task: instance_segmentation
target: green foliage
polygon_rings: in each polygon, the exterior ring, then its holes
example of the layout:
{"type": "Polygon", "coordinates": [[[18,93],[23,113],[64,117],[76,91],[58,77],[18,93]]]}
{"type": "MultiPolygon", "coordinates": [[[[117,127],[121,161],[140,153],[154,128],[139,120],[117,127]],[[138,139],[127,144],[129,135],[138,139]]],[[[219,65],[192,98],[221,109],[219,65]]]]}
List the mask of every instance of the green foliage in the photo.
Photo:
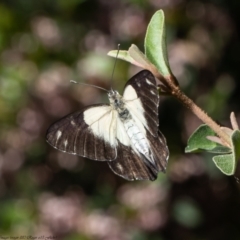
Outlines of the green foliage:
{"type": "Polygon", "coordinates": [[[224,153],[229,153],[232,151],[229,148],[212,141],[207,138],[207,137],[212,136],[216,136],[215,132],[209,127],[208,126],[204,124],[197,128],[195,132],[191,135],[188,141],[187,146],[185,149],[185,152],[188,153],[195,152],[199,152],[204,150],[213,153],[219,153],[217,154],[224,153]]]}
{"type": "Polygon", "coordinates": [[[187,147],[185,148],[185,152],[188,153],[201,151],[205,151],[220,154],[218,155],[213,157],[213,161],[215,164],[224,174],[229,175],[233,175],[235,172],[237,162],[240,157],[240,131],[238,130],[233,131],[231,138],[232,147],[230,148],[227,147],[208,139],[208,137],[216,137],[216,135],[212,129],[206,125],[201,125],[189,138],[187,147]]]}
{"type": "Polygon", "coordinates": [[[229,175],[233,175],[235,172],[236,162],[236,158],[235,160],[233,154],[227,154],[225,155],[221,155],[215,156],[214,155],[213,160],[215,164],[224,174],[229,175]]]}
{"type": "Polygon", "coordinates": [[[168,59],[166,42],[166,38],[165,21],[164,13],[162,10],[158,10],[153,16],[148,26],[145,38],[145,53],[148,59],[156,66],[159,71],[163,76],[167,76],[171,75],[171,71],[169,66],[168,59]]]}
{"type": "Polygon", "coordinates": [[[240,155],[240,132],[239,130],[235,130],[232,134],[231,137],[232,149],[232,153],[230,154],[215,156],[214,155],[213,160],[216,165],[224,174],[229,175],[233,175],[235,172],[238,159],[239,161],[240,155]]]}
{"type": "Polygon", "coordinates": [[[128,51],[123,50],[117,51],[119,50],[113,50],[109,52],[108,53],[109,56],[116,57],[123,60],[131,63],[142,68],[149,69],[151,69],[152,65],[152,64],[147,58],[139,49],[136,45],[132,44],[129,49],[128,51]]]}

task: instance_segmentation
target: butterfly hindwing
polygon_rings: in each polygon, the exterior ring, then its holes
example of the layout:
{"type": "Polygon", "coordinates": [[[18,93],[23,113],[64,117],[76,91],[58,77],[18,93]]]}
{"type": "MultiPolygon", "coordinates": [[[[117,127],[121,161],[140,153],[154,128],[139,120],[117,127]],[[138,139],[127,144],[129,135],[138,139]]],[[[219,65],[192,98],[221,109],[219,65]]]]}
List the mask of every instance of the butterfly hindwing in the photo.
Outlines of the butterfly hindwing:
{"type": "Polygon", "coordinates": [[[49,144],[61,151],[86,157],[94,160],[105,161],[114,160],[117,156],[114,124],[117,121],[113,118],[111,108],[109,105],[97,104],[86,108],[80,112],[76,112],[65,117],[56,122],[48,129],[46,138],[49,144]],[[113,126],[105,131],[106,124],[113,126]]]}
{"type": "Polygon", "coordinates": [[[153,136],[157,136],[159,123],[158,116],[159,97],[155,78],[151,72],[147,70],[143,70],[134,76],[126,83],[123,96],[127,106],[130,111],[134,115],[142,122],[145,127],[153,136]]]}
{"type": "Polygon", "coordinates": [[[153,173],[144,163],[140,155],[136,154],[137,153],[133,151],[131,147],[125,146],[119,143],[118,148],[118,154],[117,159],[113,161],[109,161],[108,164],[112,171],[116,174],[126,179],[131,181],[136,180],[155,180],[157,176],[157,173],[153,173]]]}
{"type": "Polygon", "coordinates": [[[148,133],[148,138],[153,155],[155,160],[155,164],[153,166],[143,155],[135,153],[131,147],[128,147],[121,144],[118,145],[118,154],[116,160],[109,162],[108,163],[113,172],[122,177],[128,180],[156,180],[158,172],[165,171],[167,165],[167,161],[169,153],[166,143],[165,138],[159,130],[157,138],[148,133]]]}

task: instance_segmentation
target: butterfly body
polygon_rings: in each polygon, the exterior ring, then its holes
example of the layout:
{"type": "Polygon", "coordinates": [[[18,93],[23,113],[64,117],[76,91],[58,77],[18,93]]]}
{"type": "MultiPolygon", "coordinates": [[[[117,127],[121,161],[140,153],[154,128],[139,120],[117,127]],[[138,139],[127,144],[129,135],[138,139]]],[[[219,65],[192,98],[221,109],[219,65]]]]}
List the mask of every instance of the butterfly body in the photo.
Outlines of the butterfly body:
{"type": "Polygon", "coordinates": [[[47,133],[47,141],[54,147],[64,152],[75,154],[95,160],[103,161],[107,161],[111,169],[118,175],[128,180],[141,180],[146,179],[155,180],[159,171],[165,171],[168,157],[168,151],[165,139],[158,129],[158,112],[159,98],[155,79],[149,71],[145,70],[136,75],[126,83],[122,97],[117,91],[111,90],[108,92],[108,96],[110,104],[100,104],[89,106],[82,111],[71,114],[60,120],[51,126],[47,133]]]}
{"type": "Polygon", "coordinates": [[[116,91],[111,91],[108,95],[110,103],[110,104],[113,108],[113,110],[116,110],[120,119],[123,124],[129,138],[131,142],[131,144],[135,151],[141,154],[143,154],[143,156],[147,156],[150,161],[153,159],[149,156],[151,155],[151,150],[150,150],[148,141],[145,136],[143,132],[141,131],[137,125],[137,124],[133,119],[131,115],[131,114],[127,108],[127,106],[124,102],[124,100],[120,94],[116,91]]]}

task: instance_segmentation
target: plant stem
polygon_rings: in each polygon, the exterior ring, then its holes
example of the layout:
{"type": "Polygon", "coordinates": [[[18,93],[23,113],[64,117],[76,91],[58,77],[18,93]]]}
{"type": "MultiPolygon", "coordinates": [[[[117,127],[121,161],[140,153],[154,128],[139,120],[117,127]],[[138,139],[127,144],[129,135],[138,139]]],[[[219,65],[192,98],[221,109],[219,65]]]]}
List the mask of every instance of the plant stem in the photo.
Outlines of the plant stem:
{"type": "Polygon", "coordinates": [[[175,83],[171,77],[169,78],[165,78],[167,83],[168,83],[168,87],[170,90],[171,95],[172,95],[178,99],[182,104],[192,111],[195,115],[212,129],[221,139],[223,143],[229,147],[231,147],[231,144],[229,136],[223,131],[222,130],[220,126],[214,121],[199,107],[189,98],[185,95],[175,83]]]}

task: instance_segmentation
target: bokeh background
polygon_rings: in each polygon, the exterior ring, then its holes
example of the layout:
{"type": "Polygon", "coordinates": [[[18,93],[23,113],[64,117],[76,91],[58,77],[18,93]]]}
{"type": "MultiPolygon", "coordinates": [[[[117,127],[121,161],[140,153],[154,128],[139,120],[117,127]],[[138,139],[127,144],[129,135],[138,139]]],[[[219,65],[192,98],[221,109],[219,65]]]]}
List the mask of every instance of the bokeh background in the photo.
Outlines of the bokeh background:
{"type": "MultiPolygon", "coordinates": [[[[50,147],[45,141],[46,130],[56,120],[87,105],[102,102],[108,102],[106,93],[94,88],[68,83],[71,79],[104,87],[109,89],[114,60],[106,55],[120,43],[122,49],[127,49],[133,43],[143,49],[144,36],[148,22],[155,11],[163,9],[166,17],[168,50],[171,67],[184,92],[221,124],[229,127],[230,112],[234,111],[240,124],[240,2],[223,0],[202,1],[188,0],[120,0],[50,0],[33,1],[29,0],[0,0],[0,240],[12,237],[26,239],[45,239],[88,240],[92,239],[115,240],[172,240],[211,240],[240,239],[240,210],[239,185],[233,177],[226,177],[213,165],[210,154],[183,154],[189,136],[201,123],[195,116],[174,99],[167,97],[161,97],[160,114],[160,128],[166,137],[170,151],[169,165],[166,174],[160,174],[156,182],[128,182],[113,174],[106,164],[62,153],[50,147]]],[[[141,69],[137,68],[119,60],[114,72],[113,87],[121,92],[126,80],[141,69]]]]}

